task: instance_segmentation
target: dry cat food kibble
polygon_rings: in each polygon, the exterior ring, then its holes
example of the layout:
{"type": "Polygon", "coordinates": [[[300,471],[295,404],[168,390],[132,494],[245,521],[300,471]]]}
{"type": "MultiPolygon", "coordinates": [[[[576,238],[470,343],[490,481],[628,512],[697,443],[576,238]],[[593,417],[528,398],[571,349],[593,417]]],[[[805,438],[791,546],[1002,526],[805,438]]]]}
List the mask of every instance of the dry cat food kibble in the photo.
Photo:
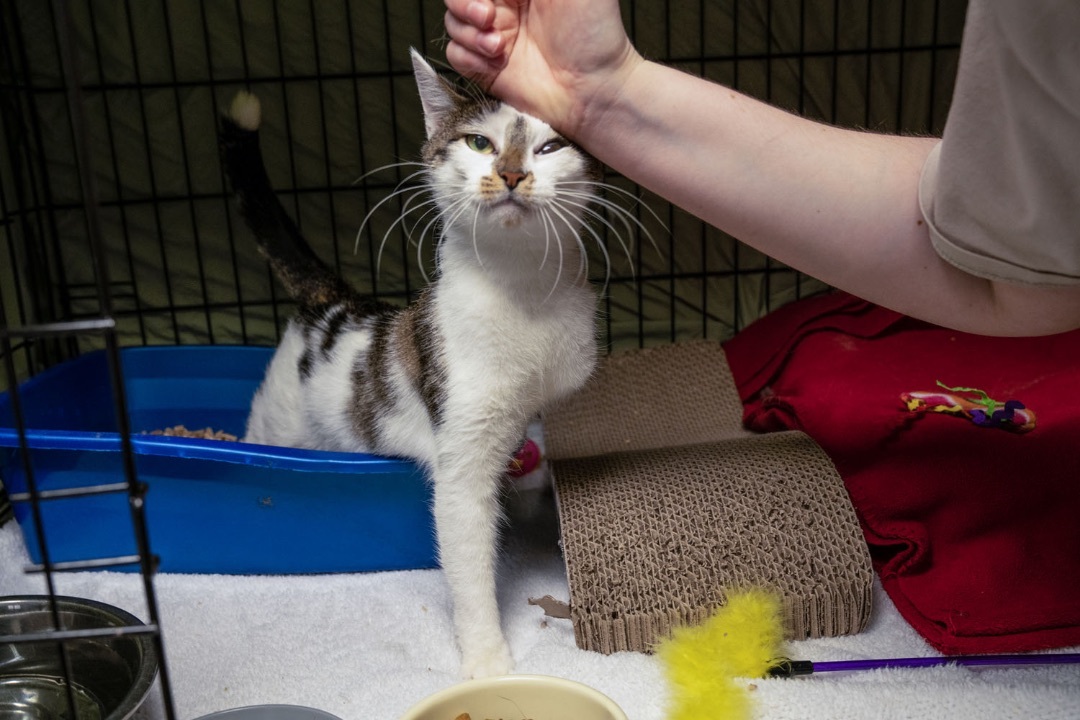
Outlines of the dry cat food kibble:
{"type": "Polygon", "coordinates": [[[238,437],[234,435],[207,427],[200,430],[188,430],[184,425],[179,425],[161,430],[157,430],[150,432],[151,435],[194,438],[230,441],[237,441],[238,437]]]}
{"type": "MultiPolygon", "coordinates": [[[[472,720],[471,715],[467,713],[462,713],[453,719],[455,720],[472,720]]],[[[493,720],[491,719],[484,719],[487,720],[493,720]]],[[[498,720],[502,720],[501,718],[498,720]]]]}

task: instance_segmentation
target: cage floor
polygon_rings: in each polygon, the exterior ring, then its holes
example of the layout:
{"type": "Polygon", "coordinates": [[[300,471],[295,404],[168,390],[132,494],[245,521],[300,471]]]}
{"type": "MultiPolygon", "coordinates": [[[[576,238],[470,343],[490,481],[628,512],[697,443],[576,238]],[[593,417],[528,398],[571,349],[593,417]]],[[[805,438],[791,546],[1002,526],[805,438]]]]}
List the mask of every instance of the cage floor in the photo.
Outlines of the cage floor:
{"type": "MultiPolygon", "coordinates": [[[[217,710],[255,704],[278,703],[315,707],[343,718],[394,718],[419,699],[458,680],[447,590],[437,569],[367,574],[241,577],[162,574],[155,580],[177,717],[195,718],[217,710]]],[[[795,680],[756,680],[753,693],[760,718],[782,720],[802,718],[961,720],[1038,717],[1044,720],[1070,720],[1080,702],[1080,669],[1062,666],[985,671],[950,667],[927,670],[893,669],[858,675],[835,674],[795,680]]],[[[545,478],[532,476],[511,497],[506,547],[500,571],[500,604],[517,671],[555,675],[590,684],[613,698],[633,720],[663,720],[667,696],[660,666],[654,657],[632,651],[606,655],[577,648],[571,621],[548,618],[527,600],[549,594],[565,600],[568,590],[551,493],[545,478]]],[[[790,645],[792,657],[821,660],[932,655],[932,651],[904,622],[878,584],[874,584],[873,615],[866,630],[855,636],[798,641],[790,645]]],[[[104,600],[146,619],[139,577],[127,573],[70,573],[57,577],[59,593],[104,600]]],[[[29,559],[17,527],[11,521],[0,528],[0,587],[6,593],[35,593],[44,590],[43,578],[22,572],[29,559]]],[[[159,695],[153,693],[137,718],[155,720],[162,718],[159,695]]]]}

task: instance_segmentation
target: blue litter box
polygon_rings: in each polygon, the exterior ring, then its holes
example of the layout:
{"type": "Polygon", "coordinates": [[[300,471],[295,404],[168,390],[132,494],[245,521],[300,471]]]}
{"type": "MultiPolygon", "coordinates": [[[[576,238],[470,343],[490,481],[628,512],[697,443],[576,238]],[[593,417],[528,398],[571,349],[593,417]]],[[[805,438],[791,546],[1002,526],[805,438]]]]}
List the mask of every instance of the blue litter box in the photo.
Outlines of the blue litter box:
{"type": "MultiPolygon", "coordinates": [[[[160,557],[160,571],[184,573],[274,574],[352,572],[436,567],[437,563],[430,490],[422,470],[412,462],[363,454],[321,452],[223,441],[149,435],[151,431],[182,425],[192,430],[209,427],[242,437],[251,400],[274,350],[267,348],[217,346],[128,348],[120,352],[139,480],[148,486],[145,504],[152,553],[160,557]]],[[[120,437],[118,433],[106,354],[94,351],[36,376],[19,386],[32,472],[39,491],[87,487],[124,480],[120,437]]],[[[138,552],[126,492],[43,500],[40,504],[50,560],[55,563],[127,556],[138,552]]],[[[27,491],[27,483],[10,395],[0,394],[0,479],[11,494],[27,491]]],[[[37,528],[29,502],[13,503],[32,560],[41,563],[37,528]]]]}

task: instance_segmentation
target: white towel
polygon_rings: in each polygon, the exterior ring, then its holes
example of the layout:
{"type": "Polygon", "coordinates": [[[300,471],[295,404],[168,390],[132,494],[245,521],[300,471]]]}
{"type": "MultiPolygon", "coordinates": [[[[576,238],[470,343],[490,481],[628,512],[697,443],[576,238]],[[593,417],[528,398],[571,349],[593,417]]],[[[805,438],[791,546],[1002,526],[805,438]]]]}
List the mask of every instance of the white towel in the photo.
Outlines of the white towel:
{"type": "MultiPolygon", "coordinates": [[[[282,703],[315,707],[347,720],[393,720],[421,698],[457,681],[458,658],[454,643],[447,592],[439,570],[312,576],[159,575],[154,579],[177,718],[190,720],[215,711],[254,704],[282,703]]],[[[1080,665],[991,669],[949,667],[917,670],[901,669],[753,681],[757,716],[765,720],[963,720],[967,719],[1074,720],[1080,717],[1080,665]]],[[[584,682],[611,696],[633,720],[663,720],[668,699],[662,669],[654,657],[631,653],[606,656],[577,649],[569,621],[546,618],[528,599],[548,595],[567,599],[567,581],[560,556],[552,496],[535,478],[513,494],[500,577],[500,605],[517,672],[549,674],[584,682]]],[[[933,651],[904,622],[878,586],[870,628],[857,636],[804,641],[789,646],[791,657],[816,661],[933,655],[933,651]]],[[[58,592],[111,603],[147,619],[140,578],[135,574],[95,572],[58,575],[58,592]]],[[[44,593],[43,577],[23,572],[29,561],[19,528],[12,521],[0,529],[0,595],[44,593]]],[[[163,718],[161,696],[155,689],[137,716],[143,720],[163,718]]]]}

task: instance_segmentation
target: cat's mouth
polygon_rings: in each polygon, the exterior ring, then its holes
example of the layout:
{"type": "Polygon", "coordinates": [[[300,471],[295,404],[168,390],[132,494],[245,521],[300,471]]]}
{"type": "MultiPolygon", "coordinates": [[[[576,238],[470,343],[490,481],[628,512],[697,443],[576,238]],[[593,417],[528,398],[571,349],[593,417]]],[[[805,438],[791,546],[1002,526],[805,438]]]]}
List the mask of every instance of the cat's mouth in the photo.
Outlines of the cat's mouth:
{"type": "Polygon", "coordinates": [[[508,193],[496,200],[488,202],[484,212],[491,220],[506,228],[517,227],[534,213],[534,205],[527,200],[515,194],[508,193]]]}
{"type": "Polygon", "coordinates": [[[509,193],[502,197],[489,203],[486,209],[487,213],[495,219],[501,220],[504,224],[508,222],[515,223],[522,220],[533,212],[533,205],[527,200],[515,194],[509,193]]]}
{"type": "Polygon", "coordinates": [[[499,199],[489,204],[489,208],[493,209],[508,208],[519,208],[523,210],[529,209],[529,203],[524,199],[517,195],[508,193],[499,199]]]}

